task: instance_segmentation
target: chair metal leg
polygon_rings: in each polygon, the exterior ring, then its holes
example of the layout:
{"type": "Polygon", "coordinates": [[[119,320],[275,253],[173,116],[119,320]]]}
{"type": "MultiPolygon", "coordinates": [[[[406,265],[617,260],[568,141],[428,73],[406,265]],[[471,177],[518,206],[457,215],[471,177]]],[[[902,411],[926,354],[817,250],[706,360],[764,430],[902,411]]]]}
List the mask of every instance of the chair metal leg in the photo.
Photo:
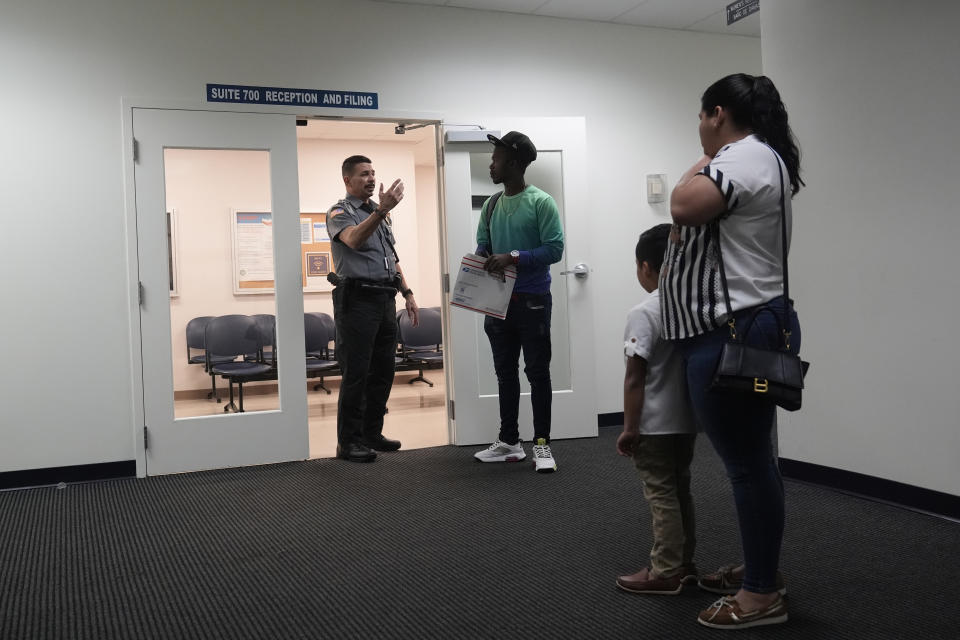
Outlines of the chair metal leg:
{"type": "MultiPolygon", "coordinates": [[[[234,402],[233,383],[232,379],[228,379],[229,385],[229,403],[223,407],[224,412],[229,412],[231,409],[236,412],[237,411],[237,407],[234,402]]],[[[241,401],[242,403],[242,396],[241,401]]]]}
{"type": "Polygon", "coordinates": [[[320,375],[320,382],[313,386],[313,390],[316,391],[322,389],[329,395],[331,394],[331,390],[326,387],[324,383],[324,377],[320,375]]]}
{"type": "Polygon", "coordinates": [[[208,392],[207,399],[215,400],[217,403],[221,403],[221,398],[217,395],[216,384],[215,382],[216,378],[216,374],[211,374],[212,388],[211,392],[208,392]]]}
{"type": "Polygon", "coordinates": [[[243,403],[243,385],[242,381],[238,381],[238,386],[239,392],[238,390],[239,400],[239,412],[244,412],[243,403]]]}
{"type": "Polygon", "coordinates": [[[422,366],[420,366],[419,371],[417,376],[409,381],[407,382],[412,385],[414,382],[421,381],[426,383],[429,387],[433,387],[435,384],[426,379],[423,375],[423,371],[424,371],[422,366]]]}

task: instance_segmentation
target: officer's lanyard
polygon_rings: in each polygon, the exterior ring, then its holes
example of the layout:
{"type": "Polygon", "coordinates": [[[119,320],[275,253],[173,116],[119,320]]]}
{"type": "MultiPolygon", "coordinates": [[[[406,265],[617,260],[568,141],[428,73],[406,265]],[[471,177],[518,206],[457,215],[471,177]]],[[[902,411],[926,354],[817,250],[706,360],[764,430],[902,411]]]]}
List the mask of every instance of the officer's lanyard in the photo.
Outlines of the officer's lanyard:
{"type": "MultiPolygon", "coordinates": [[[[389,234],[382,229],[378,224],[377,232],[384,255],[384,265],[385,269],[389,274],[390,268],[387,255],[387,247],[383,245],[385,240],[393,254],[396,262],[399,262],[399,257],[393,244],[389,238],[389,234]]],[[[369,201],[362,204],[360,207],[370,215],[374,215],[375,207],[370,206],[369,201]]],[[[390,224],[384,215],[382,223],[390,224]]]]}

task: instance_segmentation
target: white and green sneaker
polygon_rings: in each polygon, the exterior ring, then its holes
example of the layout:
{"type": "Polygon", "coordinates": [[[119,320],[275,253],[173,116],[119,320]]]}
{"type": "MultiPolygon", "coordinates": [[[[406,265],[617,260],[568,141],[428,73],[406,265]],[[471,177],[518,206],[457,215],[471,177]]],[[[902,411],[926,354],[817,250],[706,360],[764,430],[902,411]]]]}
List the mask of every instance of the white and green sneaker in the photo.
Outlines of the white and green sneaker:
{"type": "Polygon", "coordinates": [[[518,441],[515,445],[510,445],[499,440],[497,440],[487,448],[474,454],[474,457],[481,462],[489,463],[494,462],[517,462],[525,459],[526,455],[522,446],[522,441],[518,441]]]}
{"type": "Polygon", "coordinates": [[[557,471],[557,467],[556,462],[552,454],[551,448],[544,438],[538,438],[533,447],[533,451],[535,470],[542,473],[548,473],[557,471]]]}

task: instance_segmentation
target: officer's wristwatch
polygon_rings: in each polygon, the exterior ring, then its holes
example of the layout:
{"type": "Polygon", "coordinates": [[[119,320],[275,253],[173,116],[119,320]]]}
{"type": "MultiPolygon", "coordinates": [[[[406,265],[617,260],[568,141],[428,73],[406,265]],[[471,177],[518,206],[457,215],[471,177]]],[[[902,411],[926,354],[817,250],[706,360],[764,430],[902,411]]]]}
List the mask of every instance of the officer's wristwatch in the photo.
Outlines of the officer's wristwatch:
{"type": "Polygon", "coordinates": [[[413,292],[411,288],[407,288],[407,289],[401,292],[402,297],[406,299],[410,294],[411,296],[413,292]]]}
{"type": "Polygon", "coordinates": [[[510,255],[512,259],[514,265],[519,265],[520,251],[515,249],[510,252],[510,255]]]}

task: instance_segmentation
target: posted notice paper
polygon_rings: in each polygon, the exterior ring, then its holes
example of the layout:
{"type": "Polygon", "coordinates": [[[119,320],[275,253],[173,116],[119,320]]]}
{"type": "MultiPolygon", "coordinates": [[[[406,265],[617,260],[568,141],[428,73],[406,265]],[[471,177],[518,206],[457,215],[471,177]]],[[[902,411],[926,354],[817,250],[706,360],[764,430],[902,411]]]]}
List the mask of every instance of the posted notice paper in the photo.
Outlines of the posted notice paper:
{"type": "Polygon", "coordinates": [[[466,254],[462,259],[454,288],[451,293],[451,305],[480,313],[501,319],[505,318],[513,289],[517,278],[516,268],[511,265],[504,270],[504,278],[491,274],[483,269],[486,258],[473,254],[466,254]]]}

